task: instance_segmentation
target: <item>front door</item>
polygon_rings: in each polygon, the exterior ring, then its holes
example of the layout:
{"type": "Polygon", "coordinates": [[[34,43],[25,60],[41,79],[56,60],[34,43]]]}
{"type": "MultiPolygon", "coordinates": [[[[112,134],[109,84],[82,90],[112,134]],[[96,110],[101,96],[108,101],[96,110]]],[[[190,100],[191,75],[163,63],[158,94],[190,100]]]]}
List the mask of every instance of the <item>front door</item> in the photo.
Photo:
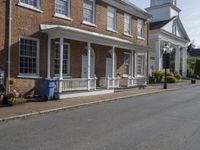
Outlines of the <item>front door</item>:
{"type": "MultiPolygon", "coordinates": [[[[110,50],[106,57],[106,77],[112,77],[112,67],[113,69],[112,65],[113,67],[112,63],[113,59],[111,53],[111,52],[110,50]]],[[[116,78],[117,74],[117,58],[115,54],[115,69],[114,67],[115,74],[114,72],[116,78]]]]}
{"type": "MultiPolygon", "coordinates": [[[[82,55],[82,66],[81,77],[83,78],[87,78],[88,76],[88,59],[87,52],[87,48],[85,48],[82,55]]],[[[89,77],[93,78],[95,74],[95,54],[93,49],[91,49],[91,65],[90,70],[91,76],[89,77]]]]}

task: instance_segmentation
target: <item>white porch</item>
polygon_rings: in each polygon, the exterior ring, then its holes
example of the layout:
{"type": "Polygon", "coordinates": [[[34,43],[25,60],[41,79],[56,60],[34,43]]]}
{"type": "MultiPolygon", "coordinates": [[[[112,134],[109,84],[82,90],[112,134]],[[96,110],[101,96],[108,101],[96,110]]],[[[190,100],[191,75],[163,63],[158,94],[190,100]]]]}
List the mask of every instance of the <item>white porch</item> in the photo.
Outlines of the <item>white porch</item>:
{"type": "MultiPolygon", "coordinates": [[[[138,77],[136,69],[137,69],[136,63],[137,59],[137,53],[143,53],[145,57],[144,61],[146,60],[146,48],[135,44],[129,41],[109,36],[91,32],[86,31],[70,27],[65,26],[47,25],[41,25],[41,31],[48,34],[48,60],[47,77],[51,79],[51,67],[52,69],[51,60],[51,43],[52,39],[59,39],[59,72],[56,84],[56,91],[60,99],[65,98],[84,96],[92,95],[105,94],[110,92],[114,92],[114,89],[120,87],[119,83],[121,78],[117,74],[117,70],[116,66],[117,63],[116,48],[124,49],[130,51],[130,73],[127,79],[128,79],[127,86],[130,87],[136,86],[139,84],[146,84],[145,70],[143,77],[138,77]],[[84,57],[82,54],[82,70],[80,78],[75,78],[72,76],[69,78],[65,78],[63,71],[63,55],[65,39],[80,41],[86,43],[86,48],[84,51],[84,57]],[[95,68],[95,54],[91,44],[95,44],[104,45],[112,48],[108,52],[110,55],[109,59],[106,58],[106,66],[105,65],[106,72],[104,78],[103,76],[96,78],[95,68]],[[97,90],[97,80],[101,80],[103,86],[97,90]]],[[[145,62],[143,70],[144,69],[147,62],[145,62]]]]}
{"type": "MultiPolygon", "coordinates": [[[[150,57],[150,67],[154,66],[153,67],[153,71],[159,70],[163,70],[163,48],[166,44],[169,46],[170,50],[175,52],[175,60],[174,71],[177,75],[178,74],[182,75],[183,79],[187,77],[187,53],[188,41],[186,41],[178,37],[169,34],[164,31],[160,30],[162,31],[158,34],[158,33],[151,34],[150,38],[152,43],[154,42],[156,44],[150,44],[153,45],[154,45],[154,51],[151,52],[150,57]],[[154,58],[154,60],[151,59],[154,58]],[[179,67],[183,66],[182,67],[182,68],[179,67]]],[[[150,70],[151,71],[152,71],[151,67],[150,70]]]]}

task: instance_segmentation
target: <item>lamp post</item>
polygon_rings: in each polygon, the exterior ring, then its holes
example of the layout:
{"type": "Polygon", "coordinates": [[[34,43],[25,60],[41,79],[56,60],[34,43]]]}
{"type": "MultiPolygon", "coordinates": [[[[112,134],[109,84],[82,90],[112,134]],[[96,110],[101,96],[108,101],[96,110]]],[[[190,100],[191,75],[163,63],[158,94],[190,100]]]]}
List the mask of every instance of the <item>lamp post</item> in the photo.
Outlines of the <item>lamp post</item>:
{"type": "Polygon", "coordinates": [[[170,49],[168,45],[166,44],[163,48],[163,56],[164,60],[163,63],[163,67],[165,70],[165,77],[164,82],[163,89],[167,89],[167,70],[169,67],[169,57],[170,49]]]}

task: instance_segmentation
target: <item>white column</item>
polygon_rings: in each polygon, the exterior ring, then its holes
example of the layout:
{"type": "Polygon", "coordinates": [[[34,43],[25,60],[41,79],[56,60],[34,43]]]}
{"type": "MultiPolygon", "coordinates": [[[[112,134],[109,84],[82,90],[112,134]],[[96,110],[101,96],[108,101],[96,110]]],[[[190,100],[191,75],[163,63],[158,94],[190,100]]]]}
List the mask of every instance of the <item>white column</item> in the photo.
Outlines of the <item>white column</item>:
{"type": "Polygon", "coordinates": [[[180,48],[179,45],[176,49],[175,63],[175,72],[179,74],[180,72],[180,48]]]}
{"type": "Polygon", "coordinates": [[[182,52],[183,50],[182,64],[182,77],[185,78],[187,77],[187,48],[183,48],[182,52]]]}
{"type": "Polygon", "coordinates": [[[88,53],[87,57],[88,56],[87,68],[88,70],[87,71],[88,85],[88,92],[90,90],[90,86],[91,72],[91,44],[89,41],[87,44],[88,50],[87,48],[88,52],[86,53],[88,53]]]}
{"type": "Polygon", "coordinates": [[[133,83],[134,73],[134,67],[135,69],[134,62],[134,56],[135,58],[134,52],[135,51],[131,50],[131,83],[133,87],[133,83]]]}
{"type": "Polygon", "coordinates": [[[62,36],[60,39],[60,63],[58,64],[60,64],[59,68],[60,66],[59,71],[59,93],[62,93],[62,87],[63,73],[63,49],[64,45],[63,47],[64,43],[64,39],[62,36]]]}
{"type": "Polygon", "coordinates": [[[137,53],[135,51],[134,56],[134,77],[137,77],[137,53]]]}
{"type": "Polygon", "coordinates": [[[112,50],[112,88],[116,87],[115,86],[115,48],[113,45],[112,50]]]}
{"type": "Polygon", "coordinates": [[[47,58],[48,56],[47,61],[47,78],[50,78],[51,76],[51,70],[50,72],[51,68],[50,70],[51,66],[51,40],[48,35],[48,50],[47,54],[48,52],[47,58]]]}
{"type": "Polygon", "coordinates": [[[156,55],[155,62],[155,70],[161,70],[162,68],[161,63],[162,65],[161,58],[161,49],[160,51],[161,43],[161,39],[157,39],[156,43],[155,44],[155,57],[156,55]]]}

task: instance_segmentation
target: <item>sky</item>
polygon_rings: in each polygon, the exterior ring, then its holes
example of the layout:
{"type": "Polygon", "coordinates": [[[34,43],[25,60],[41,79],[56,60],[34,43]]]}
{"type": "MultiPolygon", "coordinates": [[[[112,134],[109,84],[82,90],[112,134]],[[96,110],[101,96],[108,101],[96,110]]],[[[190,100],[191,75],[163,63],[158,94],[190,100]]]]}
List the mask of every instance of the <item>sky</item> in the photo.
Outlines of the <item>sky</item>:
{"type": "MultiPolygon", "coordinates": [[[[181,9],[182,10],[180,13],[180,18],[190,39],[192,43],[193,40],[194,42],[194,44],[198,47],[200,47],[200,11],[199,7],[200,5],[200,1],[198,0],[177,0],[177,7],[181,9]]],[[[146,8],[150,6],[150,0],[129,0],[133,3],[141,8],[146,8]]]]}

